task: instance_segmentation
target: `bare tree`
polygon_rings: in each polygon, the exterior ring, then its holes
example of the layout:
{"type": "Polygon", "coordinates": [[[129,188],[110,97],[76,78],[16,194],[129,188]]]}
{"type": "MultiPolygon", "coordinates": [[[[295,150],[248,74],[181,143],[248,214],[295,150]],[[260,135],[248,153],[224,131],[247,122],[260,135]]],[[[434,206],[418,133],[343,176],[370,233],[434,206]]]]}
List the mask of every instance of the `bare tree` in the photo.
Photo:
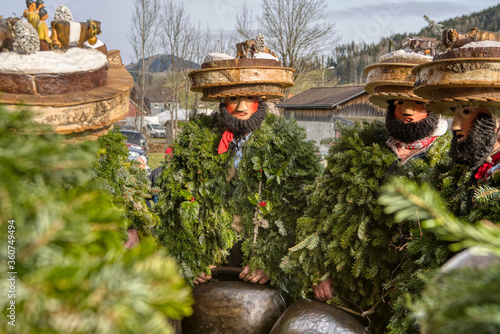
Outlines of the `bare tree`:
{"type": "Polygon", "coordinates": [[[170,68],[171,72],[168,78],[172,90],[173,102],[173,110],[171,111],[172,127],[172,138],[176,139],[176,134],[178,115],[179,92],[184,85],[187,91],[188,80],[187,73],[189,68],[190,62],[194,55],[196,40],[195,36],[196,32],[196,28],[191,24],[189,15],[180,1],[166,0],[163,4],[161,28],[162,26],[161,43],[164,53],[170,56],[170,68]]]}
{"type": "MultiPolygon", "coordinates": [[[[199,22],[195,30],[194,37],[194,43],[193,48],[192,61],[196,63],[201,65],[207,54],[215,50],[213,43],[213,38],[210,30],[208,26],[206,28],[202,28],[199,22]]],[[[196,112],[198,99],[199,97],[198,93],[195,93],[192,111],[196,112]]],[[[187,84],[186,87],[186,111],[188,107],[188,101],[187,84]]]]}
{"type": "Polygon", "coordinates": [[[138,63],[138,68],[140,68],[140,107],[141,111],[140,124],[140,129],[141,131],[143,126],[144,106],[144,98],[145,94],[147,66],[146,62],[146,58],[150,58],[157,50],[157,44],[156,42],[158,25],[159,21],[160,5],[159,0],[134,0],[134,12],[128,37],[129,41],[133,48],[136,62],[138,63]],[[139,62],[141,62],[141,66],[139,66],[139,62]]]}
{"type": "Polygon", "coordinates": [[[239,35],[240,36],[245,39],[248,40],[254,39],[258,34],[258,33],[253,27],[254,18],[253,11],[248,9],[245,3],[242,10],[236,17],[236,30],[239,35]]]}
{"type": "Polygon", "coordinates": [[[221,52],[231,56],[237,57],[237,53],[236,44],[240,42],[241,42],[241,38],[239,38],[233,34],[230,34],[226,33],[223,29],[219,29],[219,34],[217,38],[217,52],[221,52]]]}
{"type": "Polygon", "coordinates": [[[324,12],[326,8],[325,0],[262,0],[262,16],[259,20],[268,44],[269,48],[278,54],[284,66],[291,67],[296,70],[296,77],[304,73],[313,57],[322,52],[332,49],[339,39],[334,29],[334,23],[325,21],[324,12]]]}
{"type": "Polygon", "coordinates": [[[192,61],[198,64],[202,64],[203,61],[209,52],[214,52],[215,49],[213,45],[213,38],[209,29],[208,25],[204,28],[202,28],[200,22],[195,30],[194,37],[194,41],[192,57],[192,61]]]}

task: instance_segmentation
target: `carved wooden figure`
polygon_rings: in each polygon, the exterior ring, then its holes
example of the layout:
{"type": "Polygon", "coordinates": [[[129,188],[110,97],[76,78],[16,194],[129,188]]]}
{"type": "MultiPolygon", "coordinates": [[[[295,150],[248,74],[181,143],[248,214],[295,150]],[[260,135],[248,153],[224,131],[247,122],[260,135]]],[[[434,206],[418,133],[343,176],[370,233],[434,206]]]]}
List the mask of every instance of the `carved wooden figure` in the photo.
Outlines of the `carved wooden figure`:
{"type": "Polygon", "coordinates": [[[51,22],[52,28],[52,39],[61,43],[61,44],[64,49],[68,49],[70,47],[70,43],[77,43],[77,47],[83,47],[84,42],[88,41],[92,44],[92,40],[96,41],[96,36],[102,33],[101,29],[101,25],[100,21],[89,20],[86,22],[77,22],[55,21],[51,22]]]}
{"type": "Polygon", "coordinates": [[[44,3],[45,2],[41,0],[37,0],[36,3],[36,9],[39,13],[40,9],[41,9],[45,7],[44,3]]]}
{"type": "Polygon", "coordinates": [[[253,58],[255,53],[259,53],[260,52],[269,54],[276,58],[277,58],[276,54],[270,50],[266,45],[265,47],[265,42],[263,42],[264,44],[257,42],[254,40],[246,40],[245,42],[237,43],[236,45],[237,53],[237,57],[240,58],[253,58]]]}
{"type": "Polygon", "coordinates": [[[26,2],[27,8],[24,12],[23,15],[36,30],[39,19],[39,17],[37,9],[37,5],[35,1],[33,0],[27,0],[26,2]]]}
{"type": "Polygon", "coordinates": [[[466,44],[470,42],[471,40],[465,34],[461,34],[457,31],[454,29],[445,29],[442,34],[442,43],[446,48],[448,50],[453,48],[457,48],[466,44]]]}
{"type": "Polygon", "coordinates": [[[236,44],[237,52],[237,56],[240,58],[252,58],[253,54],[254,52],[255,54],[255,41],[253,40],[247,40],[244,42],[238,43],[236,44]]]}
{"type": "Polygon", "coordinates": [[[39,36],[40,42],[40,50],[43,51],[48,51],[52,49],[52,44],[53,42],[49,36],[48,25],[44,22],[48,19],[48,14],[44,7],[39,10],[39,14],[40,20],[37,25],[37,31],[39,36]]]}
{"type": "Polygon", "coordinates": [[[17,18],[0,18],[0,52],[5,51],[13,51],[13,28],[15,23],[21,19],[17,18]]]}
{"type": "Polygon", "coordinates": [[[433,38],[419,37],[414,37],[410,38],[406,38],[408,39],[403,43],[402,47],[409,47],[412,52],[416,52],[421,51],[425,54],[427,54],[434,55],[438,42],[437,40],[433,38]]]}
{"type": "Polygon", "coordinates": [[[462,46],[471,42],[490,41],[495,41],[500,42],[500,33],[493,32],[484,30],[480,30],[476,27],[469,30],[469,32],[465,34],[461,34],[454,29],[444,29],[442,36],[442,43],[448,50],[454,48],[458,48],[462,46]]]}
{"type": "Polygon", "coordinates": [[[482,41],[500,41],[500,34],[495,32],[480,30],[476,27],[471,29],[470,29],[466,36],[467,37],[471,39],[471,41],[477,42],[482,41]]]}

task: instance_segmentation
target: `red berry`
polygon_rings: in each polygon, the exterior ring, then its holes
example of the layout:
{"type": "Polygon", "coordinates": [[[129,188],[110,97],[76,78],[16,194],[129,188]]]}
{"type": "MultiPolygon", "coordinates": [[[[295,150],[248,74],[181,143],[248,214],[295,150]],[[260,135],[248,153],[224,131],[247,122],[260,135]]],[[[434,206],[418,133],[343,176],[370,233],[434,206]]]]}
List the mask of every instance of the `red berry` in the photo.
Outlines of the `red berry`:
{"type": "Polygon", "coordinates": [[[195,201],[195,197],[192,197],[190,201],[193,202],[195,201]]]}

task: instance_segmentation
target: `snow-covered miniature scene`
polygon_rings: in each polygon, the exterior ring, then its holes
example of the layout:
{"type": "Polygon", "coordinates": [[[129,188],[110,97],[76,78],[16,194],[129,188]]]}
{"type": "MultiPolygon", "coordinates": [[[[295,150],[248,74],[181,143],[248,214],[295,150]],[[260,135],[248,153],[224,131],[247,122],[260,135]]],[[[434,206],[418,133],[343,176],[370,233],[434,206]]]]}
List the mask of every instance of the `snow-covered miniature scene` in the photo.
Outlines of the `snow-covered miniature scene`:
{"type": "Polygon", "coordinates": [[[13,73],[17,72],[26,73],[66,73],[95,70],[104,66],[108,63],[106,56],[102,53],[98,51],[78,48],[72,48],[64,53],[56,52],[46,52],[40,51],[30,54],[18,54],[14,52],[8,52],[0,53],[0,71],[13,73]]]}

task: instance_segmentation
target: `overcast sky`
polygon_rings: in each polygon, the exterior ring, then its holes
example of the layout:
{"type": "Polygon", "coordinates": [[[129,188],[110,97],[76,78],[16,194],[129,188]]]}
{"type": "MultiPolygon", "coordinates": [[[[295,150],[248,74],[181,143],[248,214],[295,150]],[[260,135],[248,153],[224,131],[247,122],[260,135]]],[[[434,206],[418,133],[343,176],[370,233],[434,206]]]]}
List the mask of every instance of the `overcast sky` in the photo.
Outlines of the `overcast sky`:
{"type": "MultiPolygon", "coordinates": [[[[439,1],[431,0],[416,0],[412,1],[394,0],[390,1],[368,0],[327,0],[326,19],[336,24],[336,30],[341,39],[340,43],[357,42],[376,42],[382,37],[387,36],[393,33],[417,32],[426,25],[422,15],[427,15],[437,21],[472,13],[496,5],[499,1],[489,0],[474,1],[468,0],[439,1]]],[[[130,29],[130,21],[133,11],[133,0],[46,0],[45,3],[49,13],[49,18],[52,18],[56,7],[60,4],[66,5],[72,13],[75,20],[82,21],[93,19],[101,21],[103,34],[98,37],[107,45],[108,50],[117,49],[121,50],[122,57],[125,64],[132,62],[134,55],[127,39],[130,29]]],[[[182,2],[194,23],[201,22],[202,26],[208,26],[214,33],[222,29],[228,33],[235,30],[235,16],[246,3],[256,16],[260,14],[260,8],[261,0],[186,0],[182,2]]],[[[20,16],[25,7],[25,0],[2,0],[0,7],[0,15],[11,16],[13,12],[20,16]]]]}

